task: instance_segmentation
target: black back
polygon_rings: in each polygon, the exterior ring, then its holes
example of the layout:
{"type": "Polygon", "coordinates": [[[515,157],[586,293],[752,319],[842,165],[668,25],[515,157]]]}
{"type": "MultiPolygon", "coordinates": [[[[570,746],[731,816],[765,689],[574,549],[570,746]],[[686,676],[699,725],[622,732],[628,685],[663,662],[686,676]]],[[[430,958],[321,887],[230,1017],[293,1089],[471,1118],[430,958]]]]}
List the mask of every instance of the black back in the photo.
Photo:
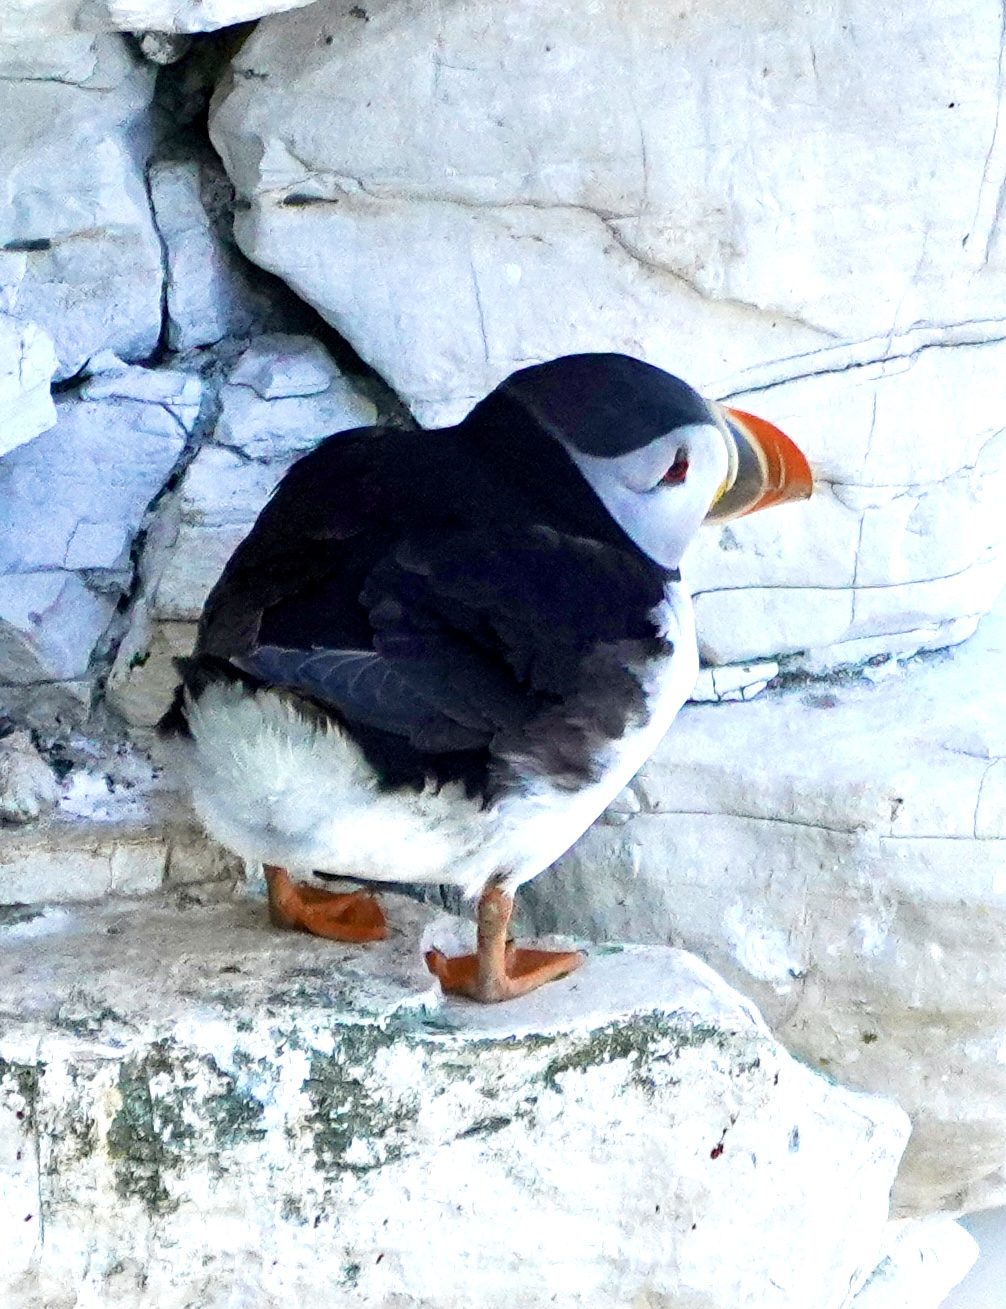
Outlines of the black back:
{"type": "MultiPolygon", "coordinates": [[[[183,664],[184,684],[195,697],[217,677],[283,688],[352,734],[386,787],[458,781],[487,800],[512,779],[514,767],[547,773],[556,784],[577,787],[593,776],[598,750],[646,712],[639,674],[648,660],[667,654],[650,615],[670,575],[640,552],[609,515],[554,436],[615,452],[619,441],[641,444],[692,418],[691,391],[675,378],[622,356],[574,356],[513,375],[456,427],[415,433],[376,427],[331,436],[292,467],[231,559],[205,605],[194,656],[183,664]],[[632,410],[632,375],[640,384],[640,407],[632,410]]],[[[181,694],[163,727],[185,731],[181,694]]]]}

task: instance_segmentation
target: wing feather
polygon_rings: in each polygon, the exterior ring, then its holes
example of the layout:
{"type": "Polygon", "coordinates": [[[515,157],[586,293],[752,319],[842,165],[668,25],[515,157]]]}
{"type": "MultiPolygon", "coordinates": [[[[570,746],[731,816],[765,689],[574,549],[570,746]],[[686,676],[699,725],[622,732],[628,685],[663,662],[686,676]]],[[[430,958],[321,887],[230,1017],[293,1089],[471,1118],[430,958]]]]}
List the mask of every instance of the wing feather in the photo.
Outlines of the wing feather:
{"type": "MultiPolygon", "coordinates": [[[[474,521],[455,471],[459,453],[444,433],[436,449],[387,430],[334,436],[292,468],[225,571],[204,610],[194,666],[227,664],[253,679],[300,693],[331,713],[395,777],[488,776],[499,751],[521,750],[528,741],[561,736],[567,717],[576,740],[567,752],[584,771],[597,741],[617,733],[640,708],[640,685],[632,668],[652,654],[656,633],[650,614],[661,599],[667,575],[630,546],[556,530],[518,513],[504,521],[474,521]],[[447,498],[439,508],[432,500],[432,489],[442,484],[447,498]]],[[[476,503],[493,503],[484,488],[476,503]]]]}

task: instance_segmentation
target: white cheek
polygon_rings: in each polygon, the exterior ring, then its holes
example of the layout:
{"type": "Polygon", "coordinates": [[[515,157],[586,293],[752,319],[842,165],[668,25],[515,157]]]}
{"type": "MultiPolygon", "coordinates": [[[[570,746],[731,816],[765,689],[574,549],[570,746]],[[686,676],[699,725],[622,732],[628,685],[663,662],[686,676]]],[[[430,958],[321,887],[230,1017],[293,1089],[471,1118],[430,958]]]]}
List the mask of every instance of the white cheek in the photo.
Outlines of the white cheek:
{"type": "Polygon", "coordinates": [[[706,515],[727,470],[727,450],[719,429],[711,424],[677,428],[673,438],[663,438],[647,448],[617,459],[609,460],[583,455],[567,447],[573,460],[619,526],[641,551],[665,568],[677,568],[685,550],[706,515]],[[680,450],[688,458],[689,468],[681,483],[660,483],[680,450]]]}

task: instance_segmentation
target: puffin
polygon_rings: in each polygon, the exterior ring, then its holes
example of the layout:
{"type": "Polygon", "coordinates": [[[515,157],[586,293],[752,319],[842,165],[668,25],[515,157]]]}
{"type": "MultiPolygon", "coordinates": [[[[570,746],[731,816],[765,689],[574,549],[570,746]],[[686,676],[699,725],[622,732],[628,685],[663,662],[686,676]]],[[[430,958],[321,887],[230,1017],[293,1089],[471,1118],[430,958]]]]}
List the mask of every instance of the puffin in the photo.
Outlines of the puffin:
{"type": "Polygon", "coordinates": [[[476,904],[477,946],[469,955],[428,951],[425,962],[444,992],[488,1003],[512,999],[577,969],[583,953],[521,948],[508,935],[515,891],[559,858],[625,786],[659,743],[694,686],[699,658],[691,598],[679,568],[699,525],[730,519],[811,494],[812,472],[799,448],[773,424],[710,400],[660,367],[619,353],[581,353],[520,368],[454,425],[434,430],[370,427],[332,434],[291,466],[205,601],[192,657],[179,661],[181,682],[161,730],[177,742],[196,813],[215,840],[264,869],[272,923],[343,942],[382,940],[387,920],[370,887],[390,883],[453,884],[476,904]],[[345,878],[362,888],[338,893],[307,881],[313,875],[345,878]]]}

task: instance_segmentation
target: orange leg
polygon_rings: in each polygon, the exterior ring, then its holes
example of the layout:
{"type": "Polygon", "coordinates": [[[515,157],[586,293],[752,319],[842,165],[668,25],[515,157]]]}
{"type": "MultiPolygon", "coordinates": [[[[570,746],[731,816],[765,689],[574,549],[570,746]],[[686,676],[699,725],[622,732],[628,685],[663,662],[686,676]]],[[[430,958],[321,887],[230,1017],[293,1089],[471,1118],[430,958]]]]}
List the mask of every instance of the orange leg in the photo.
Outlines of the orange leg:
{"type": "Polygon", "coordinates": [[[583,963],[585,956],[579,952],[557,952],[516,948],[507,941],[507,931],[513,908],[513,899],[496,886],[490,886],[483,892],[477,907],[477,954],[449,958],[437,950],[431,950],[425,956],[428,969],[438,977],[444,990],[450,993],[461,994],[483,1002],[495,1002],[514,998],[573,971],[583,963]]]}
{"type": "Polygon", "coordinates": [[[292,881],[284,868],[265,864],[264,870],[267,884],[270,919],[274,925],[298,929],[325,938],[354,943],[382,940],[386,935],[385,919],[379,904],[372,896],[362,891],[341,894],[301,885],[292,881]]]}

